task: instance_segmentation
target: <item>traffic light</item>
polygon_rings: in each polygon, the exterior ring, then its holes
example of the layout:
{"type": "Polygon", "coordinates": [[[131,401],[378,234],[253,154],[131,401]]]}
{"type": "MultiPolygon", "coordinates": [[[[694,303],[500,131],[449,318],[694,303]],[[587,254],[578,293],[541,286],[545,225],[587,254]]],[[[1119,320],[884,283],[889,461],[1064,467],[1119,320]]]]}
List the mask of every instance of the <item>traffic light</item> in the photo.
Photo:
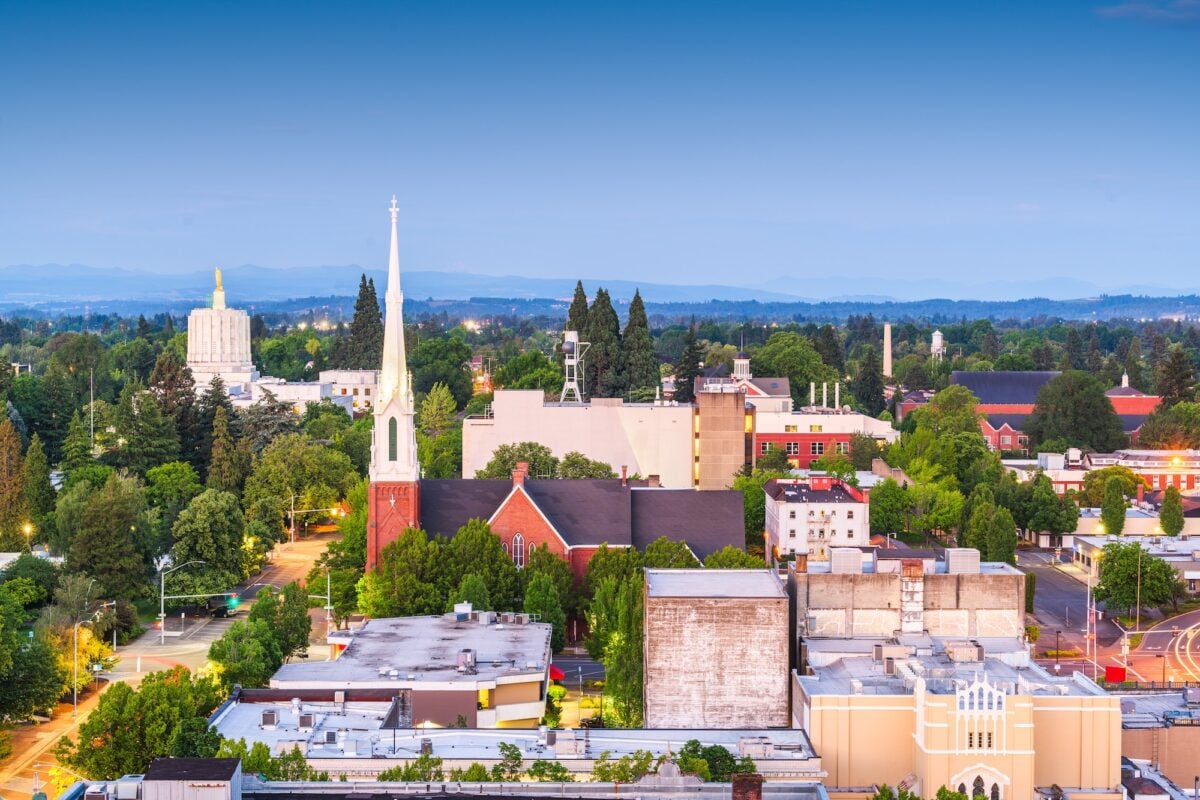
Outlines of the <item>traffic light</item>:
{"type": "Polygon", "coordinates": [[[236,610],[240,603],[240,598],[237,594],[232,594],[227,597],[227,606],[230,611],[236,610]]]}

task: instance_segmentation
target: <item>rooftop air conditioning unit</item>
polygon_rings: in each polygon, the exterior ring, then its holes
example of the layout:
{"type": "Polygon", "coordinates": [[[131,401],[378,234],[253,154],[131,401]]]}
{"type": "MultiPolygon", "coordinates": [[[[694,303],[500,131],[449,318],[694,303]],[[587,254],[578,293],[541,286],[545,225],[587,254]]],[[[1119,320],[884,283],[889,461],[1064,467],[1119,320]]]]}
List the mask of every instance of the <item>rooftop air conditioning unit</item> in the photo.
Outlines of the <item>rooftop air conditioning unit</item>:
{"type": "Polygon", "coordinates": [[[324,733],[324,742],[326,745],[335,744],[337,743],[337,730],[325,730],[324,733]]]}
{"type": "Polygon", "coordinates": [[[278,725],[278,712],[275,710],[264,710],[261,715],[261,727],[268,730],[273,729],[278,725]]]}
{"type": "Polygon", "coordinates": [[[314,726],[315,719],[313,713],[303,713],[299,715],[298,726],[301,731],[311,731],[314,726]]]}
{"type": "Polygon", "coordinates": [[[420,746],[420,751],[421,755],[432,755],[432,738],[422,738],[420,746]]]}
{"type": "Polygon", "coordinates": [[[103,786],[89,788],[84,795],[84,800],[108,800],[108,795],[103,786]]]}
{"type": "Polygon", "coordinates": [[[896,675],[896,661],[894,657],[889,657],[884,660],[884,673],[887,675],[896,675]]]}

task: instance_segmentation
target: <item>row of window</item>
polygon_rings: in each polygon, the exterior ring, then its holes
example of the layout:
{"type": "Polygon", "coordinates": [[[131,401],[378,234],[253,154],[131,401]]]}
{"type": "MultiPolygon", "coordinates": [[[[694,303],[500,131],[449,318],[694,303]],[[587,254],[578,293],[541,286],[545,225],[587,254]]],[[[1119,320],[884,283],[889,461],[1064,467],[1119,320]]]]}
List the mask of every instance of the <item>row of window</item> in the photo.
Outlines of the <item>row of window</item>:
{"type": "MultiPolygon", "coordinates": [[[[784,425],[784,433],[798,433],[799,425],[784,425]]],[[[819,433],[823,432],[823,426],[818,424],[809,425],[809,433],[819,433]]]]}
{"type": "MultiPolygon", "coordinates": [[[[372,390],[368,387],[363,389],[363,394],[366,396],[370,396],[372,390]]],[[[353,392],[354,397],[359,395],[359,389],[354,387],[353,392]]],[[[347,395],[347,388],[343,387],[341,389],[341,395],[347,395]]]]}
{"type": "Polygon", "coordinates": [[[985,733],[981,732],[978,733],[970,732],[967,735],[967,745],[968,749],[993,749],[993,732],[986,732],[986,746],[985,743],[985,733]]]}
{"type": "MultiPolygon", "coordinates": [[[[823,539],[825,538],[825,529],[819,529],[815,534],[816,538],[823,539]]],[[[789,534],[789,538],[796,538],[796,529],[790,529],[789,534]]],[[[832,538],[836,535],[836,529],[829,529],[829,537],[832,538]]],[[[853,530],[847,530],[847,538],[854,538],[854,534],[853,530]]],[[[808,535],[810,539],[814,536],[814,530],[809,528],[808,535]]]]}
{"type": "MultiPolygon", "coordinates": [[[[827,518],[837,516],[837,509],[822,512],[821,516],[827,518]]],[[[847,509],[845,515],[847,519],[854,519],[854,509],[847,509]]],[[[789,510],[789,519],[796,519],[797,515],[796,510],[789,510]]],[[[809,509],[808,514],[808,518],[814,518],[817,514],[815,509],[809,509]]]]}
{"type": "Polygon", "coordinates": [[[532,553],[536,546],[532,541],[526,545],[523,535],[520,532],[514,535],[511,546],[507,542],[503,543],[504,550],[512,559],[517,568],[520,569],[526,564],[527,556],[532,553]]]}
{"type": "MultiPolygon", "coordinates": [[[[810,442],[810,455],[817,456],[822,456],[825,452],[825,442],[810,442]]],[[[792,441],[785,443],[785,451],[788,456],[798,456],[800,452],[800,443],[792,441]]],[[[835,443],[835,452],[839,454],[848,454],[849,450],[849,446],[848,442],[839,441],[835,443]]],[[[768,441],[764,441],[760,443],[760,455],[766,455],[773,447],[773,443],[768,441]]]]}

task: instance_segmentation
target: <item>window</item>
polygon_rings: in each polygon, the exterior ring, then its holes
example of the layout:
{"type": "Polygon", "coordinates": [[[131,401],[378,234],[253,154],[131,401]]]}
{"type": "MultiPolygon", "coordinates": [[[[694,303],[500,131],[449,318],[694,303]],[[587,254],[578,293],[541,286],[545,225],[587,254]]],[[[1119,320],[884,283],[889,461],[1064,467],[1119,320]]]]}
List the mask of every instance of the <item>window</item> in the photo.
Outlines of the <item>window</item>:
{"type": "Polygon", "coordinates": [[[525,543],[523,534],[517,532],[512,539],[512,558],[517,568],[520,569],[525,565],[526,557],[525,543]]]}
{"type": "Polygon", "coordinates": [[[364,388],[364,395],[366,396],[370,396],[371,392],[371,390],[368,386],[367,388],[364,388]]]}
{"type": "Polygon", "coordinates": [[[1011,436],[1007,435],[1000,436],[1001,446],[1011,446],[1011,436]]]}
{"type": "Polygon", "coordinates": [[[358,388],[354,388],[353,390],[353,394],[354,396],[358,396],[359,394],[359,390],[358,388]]]}
{"type": "Polygon", "coordinates": [[[784,433],[794,433],[798,432],[798,425],[784,425],[784,433]]]}
{"type": "Polygon", "coordinates": [[[972,794],[972,798],[981,798],[985,796],[984,782],[981,776],[977,776],[973,783],[972,794]]]}
{"type": "Polygon", "coordinates": [[[846,515],[847,519],[854,519],[854,510],[850,509],[846,511],[846,515]]]}
{"type": "Polygon", "coordinates": [[[795,519],[796,517],[796,512],[794,509],[789,511],[789,519],[795,519]]]}
{"type": "Polygon", "coordinates": [[[993,733],[988,731],[986,735],[987,739],[987,748],[990,749],[993,747],[993,733]]]}
{"type": "Polygon", "coordinates": [[[389,461],[397,461],[397,444],[398,438],[397,421],[395,417],[390,417],[388,421],[388,457],[389,461]]]}
{"type": "Polygon", "coordinates": [[[975,745],[975,734],[972,732],[968,732],[968,749],[973,749],[975,745]]]}
{"type": "Polygon", "coordinates": [[[847,442],[840,441],[836,443],[836,452],[843,455],[848,454],[849,450],[849,443],[847,442]]]}
{"type": "Polygon", "coordinates": [[[796,533],[794,529],[791,529],[789,533],[789,538],[796,538],[796,533]]]}
{"type": "Polygon", "coordinates": [[[344,387],[342,387],[340,392],[343,396],[347,395],[347,389],[344,387]]]}
{"type": "Polygon", "coordinates": [[[760,455],[766,455],[769,451],[771,446],[769,442],[763,441],[760,445],[760,455]]]}
{"type": "Polygon", "coordinates": [[[854,533],[853,531],[848,529],[847,534],[847,538],[854,538],[854,533]]]}
{"type": "Polygon", "coordinates": [[[824,454],[824,442],[812,442],[810,446],[810,451],[811,455],[820,456],[824,454]]]}
{"type": "Polygon", "coordinates": [[[816,425],[809,425],[809,433],[819,433],[823,432],[823,426],[818,424],[816,425]]]}
{"type": "Polygon", "coordinates": [[[794,456],[799,455],[799,443],[794,441],[786,443],[786,454],[789,456],[794,456]]]}

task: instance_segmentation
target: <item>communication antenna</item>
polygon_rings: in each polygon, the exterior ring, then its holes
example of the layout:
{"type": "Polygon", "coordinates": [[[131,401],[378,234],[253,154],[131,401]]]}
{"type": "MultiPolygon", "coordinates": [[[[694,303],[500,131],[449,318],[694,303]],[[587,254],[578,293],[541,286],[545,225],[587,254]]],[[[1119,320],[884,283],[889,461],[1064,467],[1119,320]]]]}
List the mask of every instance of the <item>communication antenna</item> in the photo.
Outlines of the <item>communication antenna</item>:
{"type": "Polygon", "coordinates": [[[584,356],[591,344],[587,342],[580,342],[578,331],[564,331],[562,349],[564,356],[564,383],[560,398],[560,402],[584,403],[584,397],[579,380],[580,373],[584,368],[584,356]]]}

